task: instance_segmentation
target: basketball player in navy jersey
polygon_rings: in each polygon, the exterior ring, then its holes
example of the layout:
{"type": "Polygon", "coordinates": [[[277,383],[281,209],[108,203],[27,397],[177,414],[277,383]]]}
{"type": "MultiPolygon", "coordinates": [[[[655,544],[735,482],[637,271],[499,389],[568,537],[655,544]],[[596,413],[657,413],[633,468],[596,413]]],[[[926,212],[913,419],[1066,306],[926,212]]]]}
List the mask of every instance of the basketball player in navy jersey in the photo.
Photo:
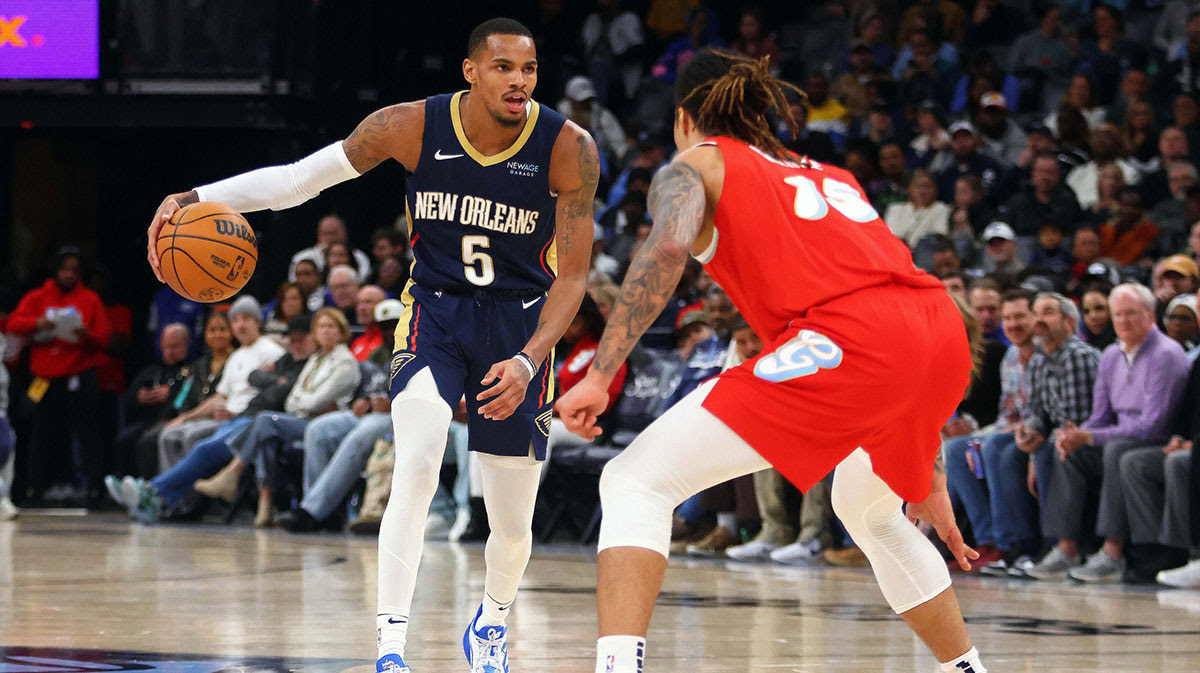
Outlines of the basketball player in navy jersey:
{"type": "Polygon", "coordinates": [[[586,131],[530,98],[537,80],[536,52],[530,31],[516,21],[493,18],[472,31],[462,69],[470,90],[387,107],[369,116],[345,139],[293,164],[260,169],[164,199],[148,231],[150,265],[162,281],[154,244],[160,227],[182,206],[199,201],[218,201],[240,211],[287,208],[306,201],[324,189],[363,173],[390,158],[407,169],[407,204],[414,261],[391,367],[391,387],[396,456],[391,496],[382,523],[379,543],[378,672],[407,673],[404,650],[427,510],[436,488],[452,412],[464,393],[468,402],[470,447],[479,454],[491,533],[484,552],[487,566],[483,600],[462,640],[473,673],[508,672],[505,621],[530,555],[532,513],[548,434],[554,388],[552,349],[574,317],[585,291],[593,228],[593,199],[599,175],[598,150],[586,131]]]}

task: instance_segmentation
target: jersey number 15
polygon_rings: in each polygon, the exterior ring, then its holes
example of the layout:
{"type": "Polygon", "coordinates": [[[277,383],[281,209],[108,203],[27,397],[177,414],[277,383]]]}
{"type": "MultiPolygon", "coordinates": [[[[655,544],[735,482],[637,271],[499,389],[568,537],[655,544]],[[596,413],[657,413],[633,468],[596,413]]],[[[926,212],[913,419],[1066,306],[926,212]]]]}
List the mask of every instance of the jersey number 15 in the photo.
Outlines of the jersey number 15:
{"type": "Polygon", "coordinates": [[[865,223],[877,219],[878,214],[871,204],[862,198],[857,190],[847,183],[831,178],[823,178],[820,190],[812,179],[801,175],[785,178],[785,183],[796,188],[794,211],[798,217],[809,220],[819,220],[827,214],[831,204],[840,214],[853,221],[865,223]]]}

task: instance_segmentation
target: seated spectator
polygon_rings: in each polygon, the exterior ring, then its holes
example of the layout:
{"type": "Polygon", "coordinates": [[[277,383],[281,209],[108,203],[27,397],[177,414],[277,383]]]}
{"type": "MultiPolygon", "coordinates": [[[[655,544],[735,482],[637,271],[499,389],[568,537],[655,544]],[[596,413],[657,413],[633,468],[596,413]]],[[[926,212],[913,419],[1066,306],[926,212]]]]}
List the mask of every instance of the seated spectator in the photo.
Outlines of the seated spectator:
{"type": "Polygon", "coordinates": [[[805,156],[820,162],[836,162],[838,157],[833,140],[828,133],[814,130],[808,126],[808,110],[804,97],[788,88],[784,93],[789,104],[789,108],[798,128],[798,132],[793,136],[785,121],[781,120],[776,129],[776,134],[787,149],[801,156],[805,156]]]}
{"type": "Polygon", "coordinates": [[[1161,316],[1165,315],[1167,305],[1176,297],[1182,294],[1189,293],[1195,294],[1200,288],[1200,267],[1191,259],[1183,255],[1174,255],[1160,260],[1155,264],[1152,274],[1152,287],[1157,301],[1156,314],[1161,316]]]}
{"type": "Polygon", "coordinates": [[[1119,165],[1114,162],[1109,162],[1098,167],[1096,179],[1096,201],[1083,213],[1083,219],[1094,225],[1099,226],[1106,223],[1116,216],[1119,209],[1118,192],[1126,186],[1124,175],[1119,165]]]}
{"type": "Polygon", "coordinates": [[[1169,422],[1178,407],[1186,380],[1188,362],[1181,347],[1156,328],[1154,317],[1155,298],[1148,288],[1132,283],[1115,287],[1109,298],[1118,342],[1108,347],[1102,354],[1093,395],[1093,412],[1080,427],[1069,421],[1056,433],[1055,446],[1059,458],[1054,464],[1053,487],[1044,505],[1051,510],[1045,521],[1045,534],[1058,540],[1053,550],[1027,573],[1037,579],[1060,578],[1064,573],[1076,580],[1087,582],[1119,582],[1125,570],[1123,547],[1130,534],[1127,511],[1121,488],[1120,461],[1123,455],[1139,447],[1164,445],[1169,437],[1169,422]],[[1083,534],[1083,512],[1089,485],[1100,480],[1100,505],[1095,532],[1105,538],[1104,547],[1081,565],[1077,546],[1083,534]]]}
{"type": "Polygon", "coordinates": [[[1065,174],[1069,167],[1059,154],[1057,143],[1053,135],[1045,125],[1038,122],[1034,122],[1026,127],[1025,145],[1018,154],[1014,162],[1014,167],[1018,175],[1015,181],[1021,189],[1027,188],[1032,180],[1032,170],[1036,159],[1040,154],[1048,153],[1052,155],[1059,161],[1061,174],[1065,174]]]}
{"type": "Polygon", "coordinates": [[[1168,305],[1163,318],[1164,330],[1168,337],[1172,338],[1180,344],[1193,362],[1196,354],[1200,352],[1197,348],[1200,344],[1200,325],[1196,319],[1200,313],[1197,308],[1197,298],[1195,294],[1188,293],[1176,296],[1168,305]]]}
{"type": "MultiPolygon", "coordinates": [[[[168,422],[159,436],[158,447],[160,471],[165,471],[189,453],[197,442],[213,434],[226,422],[244,412],[259,391],[251,382],[251,375],[265,366],[274,370],[273,363],[286,353],[284,349],[261,333],[262,310],[257,301],[249,295],[243,295],[234,302],[229,312],[231,332],[241,346],[229,356],[219,381],[212,393],[190,410],[177,416],[168,422]]],[[[236,428],[227,429],[227,434],[236,428]]],[[[186,486],[190,491],[190,481],[186,486]]]]}
{"type": "Polygon", "coordinates": [[[591,134],[602,156],[602,165],[606,168],[605,175],[610,175],[613,166],[621,166],[629,146],[625,131],[615,114],[597,101],[595,87],[590,78],[581,75],[573,77],[566,83],[565,96],[556,106],[559,113],[567,117],[591,134]]]}
{"type": "Polygon", "coordinates": [[[975,116],[976,123],[983,150],[1006,165],[1015,165],[1027,142],[1026,135],[1009,116],[1010,104],[1005,95],[997,91],[986,91],[979,99],[979,109],[975,116]]]}
{"type": "MultiPolygon", "coordinates": [[[[295,253],[292,257],[289,269],[288,280],[297,281],[295,270],[297,263],[306,259],[312,261],[318,272],[322,272],[333,267],[326,265],[326,250],[331,244],[336,242],[345,245],[348,240],[345,222],[340,215],[331,213],[325,215],[318,221],[315,245],[295,253]]],[[[369,257],[364,252],[357,250],[352,250],[354,265],[363,275],[369,274],[372,268],[369,257]]]]}
{"type": "Polygon", "coordinates": [[[1182,401],[1172,423],[1170,440],[1160,449],[1149,448],[1128,453],[1121,460],[1123,494],[1129,504],[1130,538],[1134,544],[1156,543],[1182,554],[1191,548],[1192,560],[1181,567],[1159,571],[1156,577],[1158,584],[1183,588],[1200,588],[1200,556],[1191,534],[1196,526],[1196,466],[1192,463],[1194,444],[1200,433],[1200,366],[1193,361],[1182,401]],[[1193,504],[1189,510],[1189,498],[1193,504]]]}
{"type": "Polygon", "coordinates": [[[1072,238],[1071,255],[1073,262],[1071,279],[1068,284],[1069,288],[1075,288],[1082,282],[1084,278],[1094,270],[1106,272],[1107,268],[1102,265],[1096,269],[1092,268],[1100,260],[1101,246],[1101,240],[1099,232],[1095,227],[1085,225],[1076,229],[1072,238]]]}
{"type": "Polygon", "coordinates": [[[1122,124],[1125,120],[1125,116],[1128,112],[1131,102],[1149,100],[1151,86],[1150,78],[1145,69],[1132,68],[1125,71],[1117,95],[1108,107],[1107,120],[1116,124],[1122,124]]]}
{"type": "Polygon", "coordinates": [[[904,145],[894,142],[886,142],[880,146],[879,153],[880,176],[872,189],[868,190],[868,195],[877,212],[883,213],[894,203],[900,203],[908,200],[907,187],[910,179],[904,153],[904,145]]]}
{"type": "Polygon", "coordinates": [[[686,34],[669,44],[665,52],[651,68],[652,76],[670,84],[674,84],[679,68],[686,63],[698,52],[707,47],[723,47],[727,44],[720,36],[720,31],[716,14],[702,6],[688,10],[686,34]]]}
{"type": "Polygon", "coordinates": [[[761,9],[755,8],[742,9],[739,20],[737,37],[729,44],[730,50],[750,58],[758,59],[764,57],[768,58],[769,70],[778,77],[780,66],[780,49],[773,36],[765,29],[763,13],[761,9]]]}
{"type": "MultiPolygon", "coordinates": [[[[713,283],[704,293],[702,308],[715,335],[727,347],[732,338],[732,326],[739,316],[736,308],[723,289],[713,283]]],[[[685,309],[681,314],[687,313],[685,309]]]]}
{"type": "Polygon", "coordinates": [[[1062,8],[1050,3],[1041,5],[1038,16],[1038,26],[1018,38],[1010,49],[1009,70],[1016,72],[1035,72],[1040,83],[1041,101],[1034,107],[1042,109],[1052,108],[1067,90],[1075,59],[1072,48],[1064,38],[1062,28],[1062,8]]]}
{"type": "Polygon", "coordinates": [[[999,284],[993,279],[984,277],[976,280],[970,285],[968,296],[970,309],[980,326],[984,339],[990,341],[999,341],[1007,348],[1010,344],[1001,327],[1000,314],[1002,297],[999,284]]]}
{"type": "Polygon", "coordinates": [[[847,109],[837,100],[830,96],[828,78],[820,72],[813,72],[807,77],[805,89],[807,96],[806,108],[807,112],[806,128],[812,131],[824,133],[829,136],[835,147],[842,147],[848,139],[849,131],[849,115],[847,109]]]}
{"type": "Polygon", "coordinates": [[[646,192],[631,190],[626,193],[616,208],[610,209],[600,217],[598,224],[604,233],[606,242],[604,251],[621,265],[630,260],[639,225],[648,222],[647,214],[646,192]]]}
{"type": "MultiPolygon", "coordinates": [[[[865,43],[872,49],[874,66],[883,69],[890,68],[896,56],[896,50],[892,45],[882,16],[873,8],[869,8],[858,15],[856,39],[865,43]]],[[[843,56],[839,69],[844,72],[850,68],[848,51],[843,56]]]]}
{"type": "Polygon", "coordinates": [[[294,316],[307,317],[311,314],[306,304],[304,295],[298,284],[290,281],[285,281],[280,287],[276,294],[274,301],[266,307],[266,318],[262,331],[277,342],[281,347],[286,345],[286,333],[288,324],[294,316]]]}
{"type": "Polygon", "coordinates": [[[367,285],[358,290],[356,301],[355,312],[357,324],[365,328],[364,332],[350,343],[350,350],[357,361],[365,361],[383,342],[383,337],[381,329],[376,323],[374,316],[376,306],[387,298],[382,288],[372,285],[367,285]]]}
{"type": "Polygon", "coordinates": [[[1030,186],[1009,198],[1001,209],[1001,213],[1011,225],[1027,251],[1032,241],[1044,223],[1053,222],[1068,234],[1081,216],[1080,207],[1071,189],[1063,184],[1060,163],[1055,155],[1047,153],[1035,158],[1032,168],[1030,186]]]}
{"type": "Polygon", "coordinates": [[[1029,259],[1029,268],[1043,270],[1064,280],[1070,275],[1073,263],[1070,253],[1066,246],[1066,237],[1061,221],[1046,219],[1042,224],[1037,233],[1036,241],[1029,259]]]}
{"type": "Polygon", "coordinates": [[[1142,194],[1134,187],[1125,187],[1118,192],[1119,208],[1117,215],[1106,224],[1100,226],[1099,231],[1101,242],[1101,256],[1111,259],[1124,266],[1140,265],[1148,267],[1150,262],[1147,256],[1160,231],[1147,217],[1142,205],[1142,194]]]}
{"type": "Polygon", "coordinates": [[[1068,103],[1062,103],[1058,109],[1058,130],[1056,140],[1058,144],[1060,161],[1064,162],[1067,166],[1067,174],[1079,167],[1087,163],[1092,159],[1091,148],[1092,131],[1088,128],[1086,120],[1078,110],[1068,103]]]}
{"type": "Polygon", "coordinates": [[[338,266],[347,266],[354,270],[360,280],[365,277],[363,271],[358,265],[355,259],[352,255],[348,245],[342,242],[335,241],[324,248],[325,264],[325,269],[332,269],[338,266]]]}
{"type": "Polygon", "coordinates": [[[1000,365],[1001,393],[995,424],[982,428],[969,428],[970,420],[960,419],[968,428],[960,428],[953,422],[947,425],[948,433],[956,436],[947,440],[944,447],[949,493],[964,505],[974,531],[980,557],[974,567],[982,567],[1004,558],[1006,554],[1018,552],[1026,541],[1023,535],[1013,532],[1015,525],[998,532],[992,522],[1000,511],[1008,511],[1011,505],[1002,499],[1013,491],[998,482],[985,484],[982,480],[987,477],[986,465],[992,467],[995,477],[1015,446],[1013,428],[1020,420],[1026,408],[1029,391],[1026,370],[1034,351],[1033,328],[1034,321],[1030,306],[1031,292],[1019,289],[1006,292],[1001,307],[1002,322],[1005,333],[1011,341],[1000,365]],[[982,445],[982,454],[974,453],[968,447],[975,440],[976,449],[982,445]],[[963,429],[974,433],[957,435],[963,429]],[[983,464],[974,464],[974,460],[982,460],[983,464]]]}
{"type": "Polygon", "coordinates": [[[1200,199],[1200,189],[1193,189],[1197,184],[1198,173],[1195,165],[1187,161],[1179,161],[1171,164],[1167,171],[1169,196],[1159,201],[1149,213],[1149,218],[1161,231],[1160,238],[1156,243],[1156,249],[1165,254],[1176,252],[1182,248],[1188,235],[1188,225],[1195,220],[1189,219],[1187,198],[1200,199]]]}
{"type": "Polygon", "coordinates": [[[1017,257],[1017,246],[1015,233],[1010,225],[1002,221],[993,221],[984,231],[980,239],[984,250],[977,270],[985,274],[1013,280],[1026,267],[1017,257]]]}
{"type": "Polygon", "coordinates": [[[1139,185],[1148,203],[1157,204],[1171,195],[1169,169],[1177,163],[1189,161],[1190,147],[1186,133],[1177,127],[1171,126],[1164,129],[1158,138],[1158,154],[1154,159],[1143,166],[1141,181],[1139,185]]]}
{"type": "Polygon", "coordinates": [[[993,91],[999,94],[1005,101],[1007,110],[1012,111],[1019,109],[1020,84],[1016,77],[1002,72],[990,50],[978,50],[970,56],[966,68],[966,73],[959,79],[950,102],[950,113],[961,116],[975,116],[981,107],[981,99],[986,93],[993,91]]]}
{"type": "Polygon", "coordinates": [[[305,299],[305,304],[308,314],[312,313],[326,305],[327,291],[323,284],[323,276],[316,262],[310,259],[305,259],[297,262],[294,268],[295,282],[305,299]]]}
{"type": "Polygon", "coordinates": [[[134,376],[122,398],[123,424],[114,442],[117,472],[152,477],[157,473],[157,443],[143,440],[148,433],[157,438],[157,432],[147,433],[152,428],[160,426],[178,413],[175,402],[181,400],[192,370],[187,359],[190,348],[190,332],[185,325],[176,323],[163,328],[160,349],[162,354],[159,361],[145,366],[134,376]]]}
{"type": "Polygon", "coordinates": [[[1099,167],[1109,163],[1116,163],[1121,171],[1126,185],[1134,185],[1141,179],[1138,171],[1126,160],[1120,156],[1121,150],[1119,129],[1114,125],[1105,122],[1090,132],[1089,145],[1091,160],[1071,170],[1067,175],[1066,182],[1073,192],[1082,208],[1090,209],[1099,201],[1098,186],[1099,167]]]}
{"type": "Polygon", "coordinates": [[[979,141],[975,127],[968,121],[963,120],[953,123],[950,128],[952,157],[951,162],[936,174],[939,199],[950,201],[953,197],[954,182],[961,176],[971,174],[979,176],[983,185],[986,202],[992,205],[1000,203],[1007,195],[1010,178],[1009,171],[994,159],[977,151],[979,141]]]}
{"type": "Polygon", "coordinates": [[[1153,170],[1152,164],[1158,149],[1158,131],[1155,125],[1153,106],[1145,100],[1140,99],[1129,102],[1121,126],[1123,153],[1140,172],[1145,173],[1153,170]]]}
{"type": "Polygon", "coordinates": [[[1116,341],[1116,334],[1112,323],[1108,300],[1108,292],[1104,287],[1092,285],[1084,291],[1080,302],[1083,315],[1083,324],[1079,331],[1083,340],[1089,345],[1101,351],[1116,341]]]}
{"type": "Polygon", "coordinates": [[[163,355],[156,350],[161,347],[161,337],[162,331],[168,324],[179,323],[187,326],[192,344],[188,357],[196,357],[203,332],[205,305],[183,297],[165,284],[155,294],[151,304],[148,322],[148,330],[155,345],[157,357],[163,355]]]}
{"type": "Polygon", "coordinates": [[[872,47],[863,41],[855,41],[851,46],[849,54],[849,70],[837,76],[829,86],[829,95],[843,106],[846,113],[855,120],[865,118],[872,99],[867,85],[885,74],[875,65],[872,47]]]}
{"type": "MultiPolygon", "coordinates": [[[[405,258],[408,252],[408,240],[406,235],[398,229],[391,227],[385,227],[374,230],[371,237],[372,245],[371,253],[372,259],[372,272],[364,276],[366,282],[383,286],[387,289],[397,284],[394,280],[390,285],[385,285],[380,281],[383,274],[382,267],[385,261],[394,258],[401,259],[405,258]]],[[[401,268],[407,268],[406,264],[400,263],[401,268]]]]}
{"type": "MultiPolygon", "coordinates": [[[[190,448],[182,460],[172,461],[169,468],[150,481],[127,476],[122,479],[112,476],[106,478],[109,494],[133,517],[145,524],[157,523],[166,512],[185,507],[185,499],[192,495],[195,481],[213,475],[231,456],[230,443],[248,428],[259,411],[280,409],[305,362],[316,348],[308,332],[309,320],[296,317],[289,329],[288,349],[279,358],[257,363],[258,352],[279,348],[274,342],[258,334],[258,324],[250,318],[250,312],[259,307],[250,296],[239,298],[232,310],[234,335],[252,346],[240,348],[232,354],[215,395],[196,408],[215,406],[220,410],[219,421],[190,448]],[[248,365],[258,365],[244,375],[248,365]],[[231,417],[231,405],[238,413],[231,417]]],[[[163,442],[172,428],[169,423],[160,440],[160,455],[164,454],[163,442]]]]}
{"type": "Polygon", "coordinates": [[[983,184],[977,175],[964,175],[955,182],[954,201],[948,224],[950,234],[962,259],[974,263],[978,253],[976,241],[988,224],[995,219],[995,210],[983,201],[983,184]]]}
{"type": "MultiPolygon", "coordinates": [[[[12,503],[11,494],[14,472],[16,436],[8,419],[8,409],[9,405],[8,392],[10,381],[8,371],[0,355],[0,522],[15,519],[21,511],[12,503]]],[[[0,354],[4,353],[5,345],[5,339],[0,333],[0,354]]]]}
{"type": "Polygon", "coordinates": [[[384,259],[379,263],[377,278],[378,285],[383,289],[389,298],[396,299],[400,298],[409,279],[409,268],[400,257],[392,256],[384,259]]]}
{"type": "Polygon", "coordinates": [[[346,265],[340,265],[331,268],[328,276],[329,292],[327,304],[342,311],[350,325],[354,327],[358,327],[357,314],[357,297],[359,289],[359,276],[354,269],[346,265]]]}
{"type": "Polygon", "coordinates": [[[906,99],[913,102],[929,99],[944,101],[949,100],[961,74],[953,47],[947,43],[939,43],[928,30],[916,30],[908,37],[907,45],[898,55],[892,67],[891,76],[900,84],[906,99]]]}
{"type": "MultiPolygon", "coordinates": [[[[914,255],[914,261],[921,269],[928,269],[930,273],[940,278],[948,274],[962,272],[962,261],[955,246],[955,242],[945,236],[934,236],[925,240],[914,255]],[[928,264],[924,261],[922,251],[927,247],[930,253],[928,264]]],[[[965,301],[965,287],[963,294],[965,301]]]]}
{"type": "Polygon", "coordinates": [[[958,271],[948,271],[936,275],[943,283],[949,293],[965,303],[967,302],[966,278],[962,272],[958,271]]]}
{"type": "Polygon", "coordinates": [[[915,247],[920,240],[930,235],[948,233],[949,206],[937,199],[937,189],[932,174],[925,170],[913,171],[908,187],[909,201],[901,203],[894,203],[887,208],[883,218],[891,231],[911,248],[915,247]]]}
{"type": "Polygon", "coordinates": [[[1116,92],[1118,82],[1123,71],[1127,69],[1144,69],[1147,65],[1149,56],[1145,48],[1134,40],[1126,39],[1124,17],[1121,11],[1110,5],[1096,4],[1093,10],[1093,27],[1095,38],[1079,40],[1078,54],[1080,68],[1094,74],[1098,100],[1111,100],[1116,92]]]}
{"type": "Polygon", "coordinates": [[[259,412],[245,431],[230,440],[227,448],[232,454],[232,459],[212,477],[195,481],[194,488],[198,493],[233,503],[236,499],[241,475],[248,465],[256,465],[259,488],[259,503],[254,525],[260,528],[270,526],[274,520],[272,493],[273,472],[278,451],[303,436],[304,430],[312,418],[327,412],[346,408],[361,377],[357,362],[346,345],[350,332],[342,313],[332,308],[323,308],[311,320],[311,338],[317,347],[297,376],[283,406],[283,413],[265,410],[259,412]]]}
{"type": "MultiPolygon", "coordinates": [[[[1071,106],[1082,114],[1089,130],[1095,130],[1105,123],[1106,117],[1106,109],[1095,102],[1093,95],[1093,89],[1091,80],[1086,74],[1075,74],[1071,78],[1066,95],[1063,100],[1063,104],[1071,106]]],[[[1059,116],[1056,112],[1052,112],[1043,119],[1043,123],[1055,134],[1059,133],[1059,116]]]]}
{"type": "Polygon", "coordinates": [[[913,166],[917,168],[927,168],[936,172],[950,163],[950,135],[944,127],[944,114],[934,100],[926,100],[920,104],[916,114],[918,135],[911,141],[909,146],[913,156],[913,166]]]}

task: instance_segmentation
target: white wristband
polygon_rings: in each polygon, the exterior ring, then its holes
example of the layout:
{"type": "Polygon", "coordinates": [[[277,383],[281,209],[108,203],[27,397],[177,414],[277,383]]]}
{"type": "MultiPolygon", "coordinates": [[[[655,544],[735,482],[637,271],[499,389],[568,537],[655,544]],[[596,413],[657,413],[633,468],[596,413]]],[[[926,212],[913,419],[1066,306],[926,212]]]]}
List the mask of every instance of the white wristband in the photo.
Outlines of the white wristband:
{"type": "Polygon", "coordinates": [[[530,376],[531,381],[536,375],[537,370],[533,363],[531,358],[523,352],[519,352],[512,357],[520,362],[528,369],[530,376]]]}
{"type": "Polygon", "coordinates": [[[280,210],[298,205],[314,197],[326,188],[359,176],[349,160],[340,140],[292,164],[262,168],[210,184],[194,188],[199,200],[223,203],[240,212],[250,212],[267,209],[280,210]]]}

